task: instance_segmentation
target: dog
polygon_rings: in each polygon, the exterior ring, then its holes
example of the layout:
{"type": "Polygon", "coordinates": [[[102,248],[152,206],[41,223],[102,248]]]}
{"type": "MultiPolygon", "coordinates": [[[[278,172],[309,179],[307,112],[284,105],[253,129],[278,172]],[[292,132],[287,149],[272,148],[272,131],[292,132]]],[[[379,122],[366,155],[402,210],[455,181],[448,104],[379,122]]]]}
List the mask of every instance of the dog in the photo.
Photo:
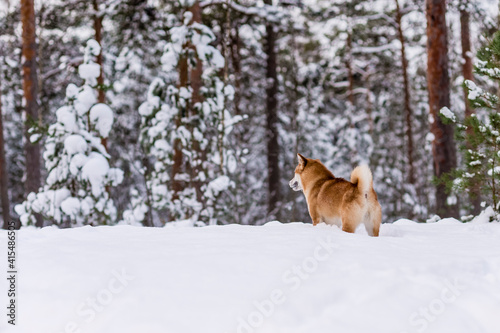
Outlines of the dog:
{"type": "Polygon", "coordinates": [[[368,166],[364,165],[356,167],[351,174],[351,181],[336,177],[317,159],[310,159],[298,154],[298,164],[295,170],[295,175],[288,185],[295,191],[303,190],[310,215],[314,226],[321,222],[341,227],[343,231],[353,233],[360,223],[364,223],[366,230],[370,236],[378,236],[382,217],[381,207],[378,201],[376,193],[373,188],[372,174],[368,166]]]}

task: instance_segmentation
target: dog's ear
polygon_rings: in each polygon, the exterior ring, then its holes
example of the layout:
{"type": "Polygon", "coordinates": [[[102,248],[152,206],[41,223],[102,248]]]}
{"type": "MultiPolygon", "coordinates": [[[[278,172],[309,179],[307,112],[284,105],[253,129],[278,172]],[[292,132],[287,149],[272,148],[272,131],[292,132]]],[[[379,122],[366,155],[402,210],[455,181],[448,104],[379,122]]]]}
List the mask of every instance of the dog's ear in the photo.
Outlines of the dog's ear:
{"type": "Polygon", "coordinates": [[[297,154],[299,165],[300,166],[303,168],[307,165],[307,158],[306,158],[302,155],[301,154],[297,154]]]}

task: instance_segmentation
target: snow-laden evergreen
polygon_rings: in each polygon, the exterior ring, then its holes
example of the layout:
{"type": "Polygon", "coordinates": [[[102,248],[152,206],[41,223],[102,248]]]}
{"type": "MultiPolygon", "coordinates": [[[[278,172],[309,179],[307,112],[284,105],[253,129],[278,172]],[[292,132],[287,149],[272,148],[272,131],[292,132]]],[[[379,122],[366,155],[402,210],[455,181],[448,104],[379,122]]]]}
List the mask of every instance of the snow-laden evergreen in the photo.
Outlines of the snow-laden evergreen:
{"type": "Polygon", "coordinates": [[[85,49],[84,60],[77,70],[84,83],[80,87],[70,83],[66,89],[66,104],[56,111],[57,121],[49,127],[43,155],[48,175],[44,186],[36,193],[30,193],[26,201],[15,207],[23,225],[34,224],[34,214],[39,213],[56,225],[110,224],[116,221],[117,211],[109,194],[110,188],[119,184],[123,179],[123,172],[119,169],[110,167],[108,154],[101,141],[108,137],[113,123],[113,112],[107,104],[97,103],[97,78],[100,73],[100,66],[92,60],[102,51],[100,46],[95,40],[89,40],[85,49]]]}
{"type": "Polygon", "coordinates": [[[226,102],[233,99],[234,88],[224,83],[219,77],[218,71],[224,67],[225,62],[221,53],[214,47],[210,45],[215,39],[213,32],[206,26],[192,21],[192,13],[186,10],[181,24],[170,29],[170,40],[161,59],[163,71],[162,76],[152,81],[144,103],[140,106],[141,124],[140,141],[147,160],[142,170],[146,180],[146,192],[142,200],[136,195],[131,208],[124,212],[124,222],[130,224],[142,223],[153,224],[144,221],[148,216],[143,208],[149,206],[156,212],[150,211],[150,215],[159,213],[164,222],[166,218],[189,219],[195,222],[215,223],[217,219],[217,200],[221,193],[233,185],[228,175],[235,167],[234,153],[227,146],[227,137],[231,132],[235,123],[241,120],[242,116],[232,116],[226,107],[226,102]],[[180,75],[178,71],[182,60],[187,61],[187,75],[201,60],[202,70],[202,86],[200,90],[201,100],[193,104],[192,98],[193,88],[189,85],[179,86],[180,75]],[[177,181],[182,183],[182,190],[176,194],[170,186],[176,144],[180,145],[186,167],[183,172],[175,175],[177,181]]]}

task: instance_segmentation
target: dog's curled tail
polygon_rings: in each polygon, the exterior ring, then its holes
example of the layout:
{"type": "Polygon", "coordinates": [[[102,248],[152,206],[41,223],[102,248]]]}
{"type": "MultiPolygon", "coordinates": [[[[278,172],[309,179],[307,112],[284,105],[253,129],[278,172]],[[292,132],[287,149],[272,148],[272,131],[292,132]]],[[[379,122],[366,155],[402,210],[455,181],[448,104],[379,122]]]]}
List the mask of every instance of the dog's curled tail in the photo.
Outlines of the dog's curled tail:
{"type": "Polygon", "coordinates": [[[352,171],[351,176],[351,182],[356,185],[357,185],[358,189],[361,193],[367,194],[369,190],[373,187],[373,181],[372,174],[370,168],[366,165],[362,165],[357,167],[352,171]]]}

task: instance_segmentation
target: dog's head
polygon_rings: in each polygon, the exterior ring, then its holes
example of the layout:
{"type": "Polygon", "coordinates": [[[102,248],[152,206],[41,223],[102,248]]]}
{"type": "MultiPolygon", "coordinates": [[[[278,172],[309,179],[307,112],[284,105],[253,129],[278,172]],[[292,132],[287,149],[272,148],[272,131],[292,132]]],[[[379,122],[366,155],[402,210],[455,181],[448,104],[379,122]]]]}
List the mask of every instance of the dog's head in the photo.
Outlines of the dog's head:
{"type": "Polygon", "coordinates": [[[296,168],[295,169],[295,175],[293,179],[289,182],[289,186],[295,191],[298,191],[303,190],[303,187],[301,179],[301,175],[306,167],[308,163],[308,159],[301,155],[302,154],[297,154],[298,160],[298,164],[296,168]]]}

